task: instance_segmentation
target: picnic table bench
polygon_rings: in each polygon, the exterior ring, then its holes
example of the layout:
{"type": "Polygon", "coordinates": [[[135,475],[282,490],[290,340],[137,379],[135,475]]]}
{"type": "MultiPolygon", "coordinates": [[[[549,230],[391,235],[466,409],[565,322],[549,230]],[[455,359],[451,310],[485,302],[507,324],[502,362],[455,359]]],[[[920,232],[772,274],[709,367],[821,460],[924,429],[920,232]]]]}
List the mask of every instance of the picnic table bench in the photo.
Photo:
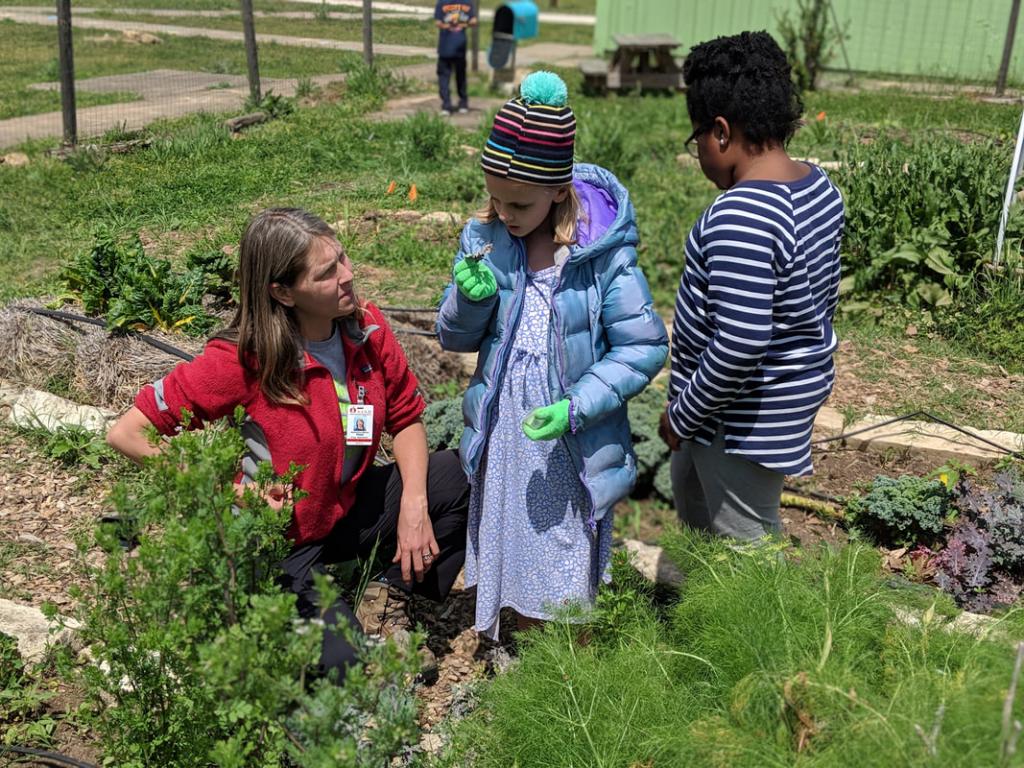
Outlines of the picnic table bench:
{"type": "Polygon", "coordinates": [[[585,86],[592,91],[644,89],[651,90],[683,90],[682,68],[671,53],[681,44],[669,34],[650,34],[645,35],[614,35],[613,40],[616,47],[609,62],[602,59],[589,59],[579,63],[585,86]]]}

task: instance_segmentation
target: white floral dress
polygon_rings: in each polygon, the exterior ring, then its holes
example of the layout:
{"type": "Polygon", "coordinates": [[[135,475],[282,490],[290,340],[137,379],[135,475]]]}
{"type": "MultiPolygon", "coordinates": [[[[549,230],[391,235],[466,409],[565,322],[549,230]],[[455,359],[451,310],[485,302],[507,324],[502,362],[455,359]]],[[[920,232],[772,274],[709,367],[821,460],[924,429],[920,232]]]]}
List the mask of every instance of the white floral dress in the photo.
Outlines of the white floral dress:
{"type": "Polygon", "coordinates": [[[601,579],[607,579],[612,537],[612,515],[608,515],[594,525],[590,520],[591,502],[563,439],[532,442],[522,432],[521,424],[534,408],[550,405],[548,386],[548,341],[552,294],[558,274],[555,267],[527,275],[523,309],[502,383],[481,468],[472,485],[466,563],[466,585],[477,587],[475,629],[497,640],[500,608],[509,606],[523,616],[551,620],[560,606],[591,606],[601,579]]]}

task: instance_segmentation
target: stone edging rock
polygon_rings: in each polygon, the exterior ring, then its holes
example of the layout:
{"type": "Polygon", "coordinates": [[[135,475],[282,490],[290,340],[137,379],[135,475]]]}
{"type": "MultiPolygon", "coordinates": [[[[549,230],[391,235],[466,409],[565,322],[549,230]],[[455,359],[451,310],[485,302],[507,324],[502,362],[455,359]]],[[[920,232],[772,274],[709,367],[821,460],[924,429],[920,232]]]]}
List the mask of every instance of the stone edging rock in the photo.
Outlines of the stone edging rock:
{"type": "MultiPolygon", "coordinates": [[[[941,461],[952,459],[982,467],[994,464],[1007,456],[1004,452],[951,428],[935,423],[909,420],[896,423],[847,438],[843,441],[848,447],[877,452],[906,450],[919,455],[926,455],[941,461]]],[[[870,427],[890,420],[889,416],[867,415],[850,424],[844,425],[844,417],[837,409],[826,406],[819,411],[814,426],[817,437],[829,437],[870,427]]],[[[1024,435],[1008,431],[968,429],[973,434],[1005,447],[1007,451],[1024,452],[1024,435]]]]}

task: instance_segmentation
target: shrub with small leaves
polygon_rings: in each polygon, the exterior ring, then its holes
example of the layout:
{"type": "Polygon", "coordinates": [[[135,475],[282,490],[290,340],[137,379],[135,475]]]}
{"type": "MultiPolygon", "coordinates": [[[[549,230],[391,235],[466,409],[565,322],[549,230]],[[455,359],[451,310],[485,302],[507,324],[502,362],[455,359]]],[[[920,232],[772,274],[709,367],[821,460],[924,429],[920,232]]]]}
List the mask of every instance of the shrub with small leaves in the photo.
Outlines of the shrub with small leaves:
{"type": "MultiPolygon", "coordinates": [[[[317,674],[324,622],[299,618],[294,594],[282,591],[275,582],[276,564],[291,548],[284,535],[292,509],[273,510],[262,498],[271,483],[291,483],[297,468],[277,479],[265,464],[240,503],[233,485],[244,445],[237,429],[221,424],[177,436],[132,479],[118,486],[111,497],[119,519],[132,521],[139,545],[130,553],[122,549],[123,529],[102,525],[94,538],[106,559],[89,569],[87,587],[79,593],[80,634],[97,663],[82,670],[83,682],[96,708],[95,722],[107,763],[130,768],[153,765],[176,767],[208,765],[247,767],[352,765],[379,767],[403,752],[416,733],[416,712],[408,684],[418,663],[414,654],[352,635],[366,666],[353,668],[342,687],[317,674]]],[[[338,590],[324,577],[318,583],[322,604],[329,604],[338,590]]]]}

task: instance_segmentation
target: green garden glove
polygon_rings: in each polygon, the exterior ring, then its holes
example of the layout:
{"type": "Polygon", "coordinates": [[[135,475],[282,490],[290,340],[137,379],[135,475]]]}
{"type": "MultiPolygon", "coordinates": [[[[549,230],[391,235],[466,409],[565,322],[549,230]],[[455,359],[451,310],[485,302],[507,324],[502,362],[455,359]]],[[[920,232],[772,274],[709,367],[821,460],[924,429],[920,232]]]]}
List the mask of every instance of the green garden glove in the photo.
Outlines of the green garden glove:
{"type": "Polygon", "coordinates": [[[566,433],[570,427],[570,400],[566,398],[552,405],[535,409],[531,413],[523,423],[522,428],[525,435],[530,439],[535,441],[556,439],[566,433]]]}
{"type": "Polygon", "coordinates": [[[489,267],[480,260],[466,258],[456,264],[454,268],[454,281],[459,291],[467,298],[473,301],[480,301],[494,295],[497,290],[496,279],[489,267]]]}

